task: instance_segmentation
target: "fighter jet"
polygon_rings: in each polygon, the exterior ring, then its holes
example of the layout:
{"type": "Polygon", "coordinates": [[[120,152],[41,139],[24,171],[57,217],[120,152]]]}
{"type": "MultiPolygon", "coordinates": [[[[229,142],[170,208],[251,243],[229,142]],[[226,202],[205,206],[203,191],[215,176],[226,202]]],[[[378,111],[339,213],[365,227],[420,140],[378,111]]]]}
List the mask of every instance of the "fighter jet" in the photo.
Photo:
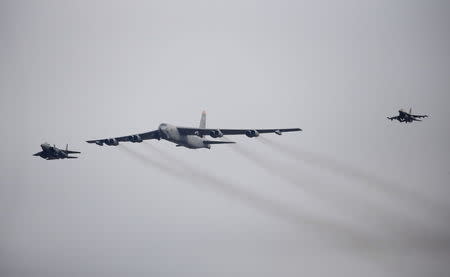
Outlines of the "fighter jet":
{"type": "Polygon", "coordinates": [[[388,117],[387,118],[391,120],[397,120],[400,122],[410,123],[414,121],[423,121],[418,119],[419,118],[425,118],[429,116],[427,115],[416,115],[412,114],[412,109],[410,108],[409,112],[407,112],[402,109],[399,110],[399,114],[398,116],[388,117]]]}
{"type": "Polygon", "coordinates": [[[172,125],[165,123],[160,124],[157,130],[153,131],[125,136],[104,139],[88,140],[87,143],[94,143],[100,146],[107,145],[112,146],[116,146],[121,142],[126,142],[139,143],[144,140],[157,139],[157,140],[164,139],[177,145],[191,149],[205,148],[210,149],[212,144],[223,144],[236,143],[232,141],[224,141],[212,140],[205,137],[219,138],[225,135],[245,135],[250,138],[257,137],[261,134],[268,133],[274,133],[280,135],[284,132],[302,131],[300,128],[278,129],[216,129],[206,128],[206,114],[204,111],[201,116],[200,124],[198,128],[182,127],[172,125]]]}
{"type": "Polygon", "coordinates": [[[52,147],[49,143],[45,143],[41,144],[42,151],[34,154],[33,156],[39,156],[44,159],[48,160],[61,159],[70,159],[79,158],[74,156],[69,156],[69,154],[79,154],[80,152],[68,150],[68,145],[66,145],[66,149],[64,150],[57,148],[54,144],[52,147]]]}

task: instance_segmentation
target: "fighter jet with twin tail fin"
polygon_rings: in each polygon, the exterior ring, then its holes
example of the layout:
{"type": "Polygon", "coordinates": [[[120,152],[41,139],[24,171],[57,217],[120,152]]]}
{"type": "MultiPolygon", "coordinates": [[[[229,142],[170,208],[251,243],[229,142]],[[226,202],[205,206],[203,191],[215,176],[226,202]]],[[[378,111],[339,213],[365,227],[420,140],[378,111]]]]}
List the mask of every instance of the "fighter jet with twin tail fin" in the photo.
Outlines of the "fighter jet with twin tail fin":
{"type": "Polygon", "coordinates": [[[412,114],[412,109],[410,108],[409,112],[407,112],[402,109],[399,110],[399,114],[398,116],[388,117],[387,118],[391,120],[397,120],[400,122],[410,123],[414,121],[423,121],[418,119],[421,118],[425,118],[429,116],[427,115],[416,115],[412,114]]]}
{"type": "Polygon", "coordinates": [[[300,128],[276,129],[218,129],[206,128],[206,114],[204,111],[201,116],[200,124],[198,128],[182,127],[172,125],[165,123],[160,124],[157,130],[153,131],[125,136],[110,138],[91,140],[87,141],[87,143],[94,143],[101,146],[105,144],[111,146],[116,146],[121,142],[126,142],[139,143],[144,140],[157,139],[157,140],[164,139],[176,144],[176,146],[180,146],[192,149],[205,148],[210,149],[213,144],[223,144],[236,143],[232,141],[227,141],[211,140],[205,136],[209,136],[212,138],[219,138],[225,135],[245,135],[250,138],[257,137],[261,134],[270,133],[274,133],[280,135],[284,132],[302,131],[300,128]]]}
{"type": "Polygon", "coordinates": [[[54,145],[52,147],[51,145],[47,143],[42,143],[44,144],[41,144],[42,151],[34,154],[33,156],[39,156],[44,159],[48,160],[61,159],[72,159],[79,158],[74,156],[69,156],[69,154],[78,154],[81,152],[68,150],[68,145],[66,145],[66,150],[60,149],[54,145]]]}

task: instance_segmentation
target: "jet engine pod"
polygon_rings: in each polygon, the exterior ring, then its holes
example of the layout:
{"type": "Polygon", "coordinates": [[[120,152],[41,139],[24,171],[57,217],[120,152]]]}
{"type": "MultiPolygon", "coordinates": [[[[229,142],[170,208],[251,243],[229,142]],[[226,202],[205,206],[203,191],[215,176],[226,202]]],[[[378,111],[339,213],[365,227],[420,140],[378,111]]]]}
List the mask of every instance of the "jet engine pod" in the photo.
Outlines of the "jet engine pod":
{"type": "Polygon", "coordinates": [[[203,137],[203,136],[199,131],[195,131],[194,134],[195,135],[199,137],[203,137]]]}
{"type": "Polygon", "coordinates": [[[103,141],[99,140],[95,141],[95,145],[96,144],[100,146],[103,146],[103,141]]]}
{"type": "Polygon", "coordinates": [[[139,143],[143,141],[141,137],[138,135],[132,135],[128,137],[129,141],[133,142],[134,143],[139,143]]]}
{"type": "Polygon", "coordinates": [[[119,143],[116,139],[112,138],[108,139],[105,139],[105,144],[109,145],[110,146],[117,146],[119,143]]]}
{"type": "Polygon", "coordinates": [[[246,136],[251,138],[253,137],[257,137],[259,136],[259,132],[258,132],[255,130],[247,130],[245,133],[246,136]]]}
{"type": "Polygon", "coordinates": [[[213,130],[210,132],[210,136],[214,138],[223,137],[223,133],[218,129],[217,130],[213,130]]]}

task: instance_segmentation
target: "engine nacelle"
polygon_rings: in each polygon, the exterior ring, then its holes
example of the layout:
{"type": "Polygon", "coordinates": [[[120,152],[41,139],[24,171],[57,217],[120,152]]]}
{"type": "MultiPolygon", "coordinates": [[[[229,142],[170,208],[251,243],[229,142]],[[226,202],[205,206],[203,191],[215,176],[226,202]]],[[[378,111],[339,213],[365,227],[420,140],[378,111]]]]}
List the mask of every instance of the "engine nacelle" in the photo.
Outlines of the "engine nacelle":
{"type": "Polygon", "coordinates": [[[223,133],[218,129],[217,130],[213,130],[210,132],[210,136],[214,138],[223,137],[223,133]]]}
{"type": "Polygon", "coordinates": [[[195,131],[194,134],[195,135],[199,137],[203,137],[203,136],[199,131],[195,131]]]}
{"type": "Polygon", "coordinates": [[[116,139],[112,138],[108,139],[105,139],[105,144],[109,145],[110,146],[117,146],[119,143],[116,139]]]}
{"type": "Polygon", "coordinates": [[[253,137],[257,137],[259,136],[259,132],[258,132],[255,130],[247,130],[245,133],[246,136],[251,138],[253,137]]]}
{"type": "Polygon", "coordinates": [[[132,135],[128,137],[129,141],[135,143],[139,143],[143,141],[141,137],[138,135],[132,135]]]}
{"type": "Polygon", "coordinates": [[[103,146],[103,141],[99,140],[95,141],[95,145],[96,144],[100,146],[103,146]]]}

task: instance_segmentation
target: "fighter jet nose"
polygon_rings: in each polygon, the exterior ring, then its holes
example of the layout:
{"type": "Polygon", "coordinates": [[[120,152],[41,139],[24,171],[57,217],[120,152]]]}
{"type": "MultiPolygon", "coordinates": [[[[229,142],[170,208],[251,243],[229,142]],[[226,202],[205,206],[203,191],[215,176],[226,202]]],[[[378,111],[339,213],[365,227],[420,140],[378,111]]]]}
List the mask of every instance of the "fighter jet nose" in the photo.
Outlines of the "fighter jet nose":
{"type": "Polygon", "coordinates": [[[47,149],[51,146],[46,142],[45,142],[40,145],[43,150],[47,149]]]}

